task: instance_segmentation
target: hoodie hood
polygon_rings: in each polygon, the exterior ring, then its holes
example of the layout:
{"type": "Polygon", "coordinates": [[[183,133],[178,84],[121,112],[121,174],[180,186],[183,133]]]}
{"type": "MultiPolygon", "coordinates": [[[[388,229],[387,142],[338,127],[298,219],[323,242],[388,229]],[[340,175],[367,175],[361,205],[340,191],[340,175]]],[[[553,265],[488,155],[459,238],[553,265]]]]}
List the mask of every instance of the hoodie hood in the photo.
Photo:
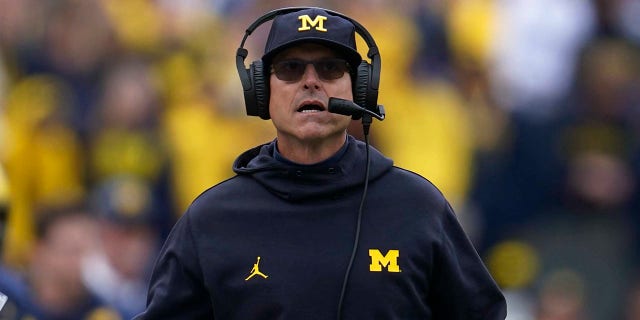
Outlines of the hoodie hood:
{"type": "MultiPolygon", "coordinates": [[[[273,157],[276,146],[275,141],[251,149],[241,154],[233,164],[233,169],[236,174],[243,176],[248,176],[255,180],[276,195],[287,200],[296,201],[311,198],[319,198],[336,196],[352,188],[363,186],[366,167],[366,144],[348,135],[346,150],[340,159],[327,163],[322,163],[315,165],[302,165],[288,164],[273,157]]],[[[370,158],[371,164],[369,178],[370,182],[374,181],[392,168],[393,164],[392,160],[383,156],[376,148],[370,147],[370,158]]]]}

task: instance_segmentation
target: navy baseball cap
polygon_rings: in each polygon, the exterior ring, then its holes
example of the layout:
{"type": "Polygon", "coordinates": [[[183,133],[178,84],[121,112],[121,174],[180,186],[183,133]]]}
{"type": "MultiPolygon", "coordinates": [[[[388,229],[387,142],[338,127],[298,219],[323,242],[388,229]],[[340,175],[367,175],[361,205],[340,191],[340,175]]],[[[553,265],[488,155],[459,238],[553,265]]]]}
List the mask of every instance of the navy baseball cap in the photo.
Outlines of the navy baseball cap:
{"type": "Polygon", "coordinates": [[[349,20],[339,16],[333,15],[320,8],[310,8],[281,15],[275,18],[272,24],[265,48],[265,52],[262,59],[265,66],[270,65],[274,56],[286,49],[301,43],[316,43],[328,46],[344,57],[353,68],[357,68],[362,60],[361,55],[357,52],[355,37],[355,26],[349,20]]]}
{"type": "Polygon", "coordinates": [[[108,221],[121,225],[145,225],[153,223],[154,201],[153,193],[150,183],[143,179],[126,175],[109,178],[98,184],[93,192],[93,201],[94,209],[99,217],[103,218],[108,221]]]}

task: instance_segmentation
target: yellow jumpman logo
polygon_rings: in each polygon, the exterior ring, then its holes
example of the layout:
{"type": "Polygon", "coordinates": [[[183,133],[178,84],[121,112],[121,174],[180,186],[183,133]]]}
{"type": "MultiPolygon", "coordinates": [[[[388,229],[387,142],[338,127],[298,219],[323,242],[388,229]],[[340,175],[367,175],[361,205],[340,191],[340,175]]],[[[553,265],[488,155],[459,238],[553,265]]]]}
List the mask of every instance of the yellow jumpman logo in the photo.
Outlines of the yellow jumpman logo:
{"type": "Polygon", "coordinates": [[[266,279],[269,277],[261,272],[260,272],[259,268],[260,256],[257,257],[257,261],[253,266],[253,267],[250,272],[250,275],[244,280],[246,281],[256,275],[259,275],[266,279]]]}

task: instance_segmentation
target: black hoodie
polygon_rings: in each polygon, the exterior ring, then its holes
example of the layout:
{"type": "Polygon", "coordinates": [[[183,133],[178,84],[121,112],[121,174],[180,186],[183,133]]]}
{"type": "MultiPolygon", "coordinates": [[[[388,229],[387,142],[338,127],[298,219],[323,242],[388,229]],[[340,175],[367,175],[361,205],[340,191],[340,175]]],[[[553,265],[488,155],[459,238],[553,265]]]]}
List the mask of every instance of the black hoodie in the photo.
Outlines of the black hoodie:
{"type": "MultiPolygon", "coordinates": [[[[198,197],[175,226],[167,240],[157,261],[150,285],[147,310],[137,319],[335,319],[343,280],[353,246],[359,205],[363,191],[366,159],[365,145],[349,136],[345,147],[333,158],[316,165],[297,165],[278,159],[275,141],[244,152],[234,163],[236,176],[211,188],[198,197]]],[[[450,206],[443,196],[430,182],[416,174],[393,166],[393,162],[371,147],[371,162],[368,193],[364,207],[359,244],[343,303],[343,319],[504,319],[506,315],[505,300],[458,223],[450,206]]]]}

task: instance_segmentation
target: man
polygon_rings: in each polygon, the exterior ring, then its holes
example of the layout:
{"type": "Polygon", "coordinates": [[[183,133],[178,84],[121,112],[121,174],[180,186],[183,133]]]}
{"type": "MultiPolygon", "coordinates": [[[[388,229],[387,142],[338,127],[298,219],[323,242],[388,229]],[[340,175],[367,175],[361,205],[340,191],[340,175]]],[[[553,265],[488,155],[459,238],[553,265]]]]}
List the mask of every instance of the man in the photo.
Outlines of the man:
{"type": "Polygon", "coordinates": [[[233,166],[237,175],[207,190],[194,201],[168,237],[157,262],[150,286],[147,309],[137,319],[335,319],[504,319],[507,313],[504,298],[458,223],[450,205],[432,184],[416,174],[393,166],[393,162],[371,147],[368,170],[366,145],[346,133],[352,117],[328,112],[330,98],[353,99],[358,86],[352,84],[361,69],[355,69],[362,60],[355,47],[354,25],[352,20],[317,7],[279,14],[274,18],[262,63],[268,89],[268,115],[276,128],[277,136],[273,142],[252,149],[239,156],[233,166]]]}
{"type": "Polygon", "coordinates": [[[121,319],[115,309],[89,290],[82,281],[81,268],[83,259],[96,248],[96,241],[95,234],[96,221],[85,204],[81,203],[70,206],[43,208],[37,214],[38,219],[36,225],[36,240],[27,272],[29,289],[29,298],[32,303],[29,315],[21,319],[41,319],[45,320],[68,319],[121,319]]]}
{"type": "Polygon", "coordinates": [[[83,282],[90,292],[117,310],[122,319],[130,319],[143,310],[146,305],[145,297],[151,264],[157,252],[157,229],[153,224],[157,206],[150,181],[129,175],[121,175],[106,179],[98,184],[92,192],[92,204],[97,222],[96,236],[97,244],[82,261],[81,272],[83,282]]]}

